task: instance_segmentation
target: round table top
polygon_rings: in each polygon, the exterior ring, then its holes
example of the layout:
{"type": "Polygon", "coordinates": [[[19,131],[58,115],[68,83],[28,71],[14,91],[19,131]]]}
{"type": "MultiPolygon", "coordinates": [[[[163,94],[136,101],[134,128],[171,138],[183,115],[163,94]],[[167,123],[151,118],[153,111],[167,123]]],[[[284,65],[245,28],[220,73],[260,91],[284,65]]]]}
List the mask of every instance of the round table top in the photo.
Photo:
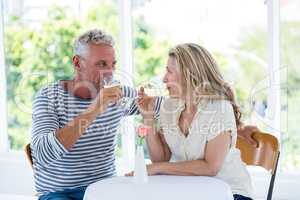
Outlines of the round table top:
{"type": "Polygon", "coordinates": [[[233,196],[230,187],[224,182],[214,177],[194,176],[170,176],[165,175],[161,176],[148,176],[148,182],[144,184],[135,184],[133,181],[133,177],[115,177],[101,180],[90,185],[86,190],[84,200],[103,200],[101,199],[110,200],[141,200],[139,199],[148,200],[158,200],[163,199],[182,200],[189,199],[214,200],[233,200],[233,196]]]}

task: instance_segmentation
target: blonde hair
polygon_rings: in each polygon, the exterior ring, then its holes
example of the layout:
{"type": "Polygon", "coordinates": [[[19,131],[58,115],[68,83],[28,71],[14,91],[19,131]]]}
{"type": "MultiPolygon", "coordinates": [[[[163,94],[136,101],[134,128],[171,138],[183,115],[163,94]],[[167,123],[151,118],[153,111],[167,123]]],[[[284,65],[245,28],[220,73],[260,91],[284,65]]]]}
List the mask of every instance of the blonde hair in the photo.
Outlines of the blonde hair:
{"type": "Polygon", "coordinates": [[[198,100],[205,99],[224,99],[228,100],[232,104],[234,112],[237,127],[242,126],[241,119],[241,113],[239,107],[236,102],[234,93],[230,86],[226,83],[219,70],[219,68],[216,62],[210,53],[204,48],[196,44],[192,43],[186,43],[184,44],[180,44],[172,48],[169,52],[169,56],[175,58],[176,61],[180,69],[183,86],[188,91],[198,92],[198,100]]]}

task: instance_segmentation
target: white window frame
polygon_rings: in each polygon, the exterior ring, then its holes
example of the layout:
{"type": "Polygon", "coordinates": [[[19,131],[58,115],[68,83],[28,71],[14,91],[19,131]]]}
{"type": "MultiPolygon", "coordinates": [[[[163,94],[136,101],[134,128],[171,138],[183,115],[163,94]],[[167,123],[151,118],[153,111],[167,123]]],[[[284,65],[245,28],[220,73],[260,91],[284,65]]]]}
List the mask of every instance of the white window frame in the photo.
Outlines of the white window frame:
{"type": "MultiPolygon", "coordinates": [[[[120,70],[121,76],[120,76],[122,84],[128,85],[129,86],[134,87],[133,82],[133,47],[132,43],[133,39],[132,32],[132,27],[131,4],[131,0],[125,0],[127,1],[120,0],[118,2],[119,10],[120,32],[120,70]]],[[[128,117],[123,119],[121,123],[120,132],[122,135],[121,141],[122,143],[122,155],[121,162],[123,166],[123,170],[132,170],[134,161],[135,151],[135,138],[134,121],[133,117],[128,117]]]]}
{"type": "Polygon", "coordinates": [[[267,116],[267,120],[270,122],[269,131],[275,135],[280,142],[281,131],[280,120],[281,109],[280,102],[280,44],[280,4],[279,0],[267,0],[266,5],[267,3],[267,15],[268,37],[268,51],[267,49],[268,57],[268,66],[269,78],[268,97],[267,101],[268,103],[267,116]]]}
{"type": "Polygon", "coordinates": [[[4,13],[3,15],[4,9],[4,1],[0,0],[0,93],[1,91],[0,98],[0,152],[7,152],[9,149],[9,144],[7,130],[7,104],[6,83],[7,85],[6,76],[5,58],[4,55],[4,13]]]}

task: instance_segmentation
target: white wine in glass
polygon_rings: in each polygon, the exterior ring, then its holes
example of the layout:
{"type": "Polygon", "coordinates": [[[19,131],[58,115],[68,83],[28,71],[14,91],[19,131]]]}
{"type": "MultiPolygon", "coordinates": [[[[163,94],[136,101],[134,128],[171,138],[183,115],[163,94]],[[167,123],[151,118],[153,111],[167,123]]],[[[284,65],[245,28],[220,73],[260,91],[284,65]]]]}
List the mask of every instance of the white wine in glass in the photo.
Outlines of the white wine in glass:
{"type": "MultiPolygon", "coordinates": [[[[120,87],[122,90],[122,87],[120,81],[117,80],[111,75],[107,76],[104,76],[103,79],[103,87],[105,88],[120,87]]],[[[120,108],[125,109],[129,108],[131,103],[133,99],[126,97],[122,97],[117,103],[117,104],[120,108]]]]}
{"type": "Polygon", "coordinates": [[[141,85],[144,89],[145,94],[149,96],[168,96],[168,92],[165,85],[160,77],[155,77],[146,83],[141,85]]]}

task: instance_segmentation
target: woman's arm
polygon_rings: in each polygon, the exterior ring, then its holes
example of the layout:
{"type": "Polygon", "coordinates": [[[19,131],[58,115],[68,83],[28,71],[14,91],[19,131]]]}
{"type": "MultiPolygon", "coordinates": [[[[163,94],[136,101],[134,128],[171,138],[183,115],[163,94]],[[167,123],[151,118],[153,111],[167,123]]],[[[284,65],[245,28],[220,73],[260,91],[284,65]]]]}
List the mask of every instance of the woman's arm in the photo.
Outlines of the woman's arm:
{"type": "Polygon", "coordinates": [[[148,149],[151,161],[154,163],[158,162],[169,161],[171,156],[171,153],[166,143],[163,135],[162,130],[156,131],[155,127],[155,123],[153,118],[151,119],[144,119],[144,123],[145,125],[150,127],[150,132],[151,133],[147,134],[146,139],[148,149]]]}
{"type": "Polygon", "coordinates": [[[201,176],[199,175],[208,176],[214,176],[218,173],[222,166],[230,146],[231,140],[230,132],[226,132],[219,135],[213,139],[208,142],[206,148],[205,152],[205,156],[203,160],[198,160],[178,162],[174,163],[166,162],[153,163],[153,164],[147,166],[149,175],[162,174],[176,175],[193,176],[201,176]]]}
{"type": "MultiPolygon", "coordinates": [[[[142,86],[138,93],[139,98],[137,104],[140,112],[143,117],[144,123],[144,125],[148,126],[150,129],[150,133],[147,134],[146,139],[147,144],[150,157],[152,162],[158,162],[169,161],[171,156],[170,150],[169,149],[163,137],[162,132],[163,131],[156,131],[155,124],[155,103],[157,98],[160,98],[158,97],[154,97],[148,96],[144,93],[144,89],[142,86]]],[[[157,99],[160,101],[156,101],[161,103],[162,99],[157,99]]]]}
{"type": "MultiPolygon", "coordinates": [[[[149,132],[146,136],[146,140],[150,157],[151,160],[153,164],[147,165],[147,170],[149,175],[159,174],[158,173],[154,173],[152,169],[152,167],[161,165],[164,163],[168,163],[171,157],[171,152],[165,140],[163,135],[162,130],[157,132],[156,131],[154,123],[154,117],[152,118],[144,118],[144,124],[149,127],[151,127],[150,130],[150,134],[149,132]]],[[[130,172],[125,174],[125,176],[133,176],[134,174],[134,170],[130,172]]]]}

